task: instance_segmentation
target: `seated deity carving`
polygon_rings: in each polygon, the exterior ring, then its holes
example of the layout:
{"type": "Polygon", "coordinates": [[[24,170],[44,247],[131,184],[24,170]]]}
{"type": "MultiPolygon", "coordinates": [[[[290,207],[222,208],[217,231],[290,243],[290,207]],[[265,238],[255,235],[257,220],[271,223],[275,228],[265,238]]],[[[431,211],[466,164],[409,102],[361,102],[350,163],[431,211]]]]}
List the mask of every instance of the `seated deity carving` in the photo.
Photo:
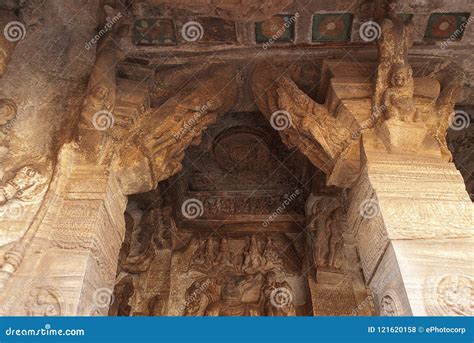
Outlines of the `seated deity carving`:
{"type": "Polygon", "coordinates": [[[401,64],[397,64],[392,67],[390,86],[385,90],[383,98],[383,108],[385,111],[387,119],[396,119],[401,121],[412,122],[419,121],[419,116],[413,99],[414,89],[414,84],[412,74],[412,70],[410,66],[401,64]]]}
{"type": "Polygon", "coordinates": [[[240,276],[232,275],[226,278],[222,288],[220,299],[208,305],[205,312],[205,316],[259,316],[261,313],[258,302],[243,302],[244,293],[256,287],[260,289],[263,277],[260,273],[255,275],[250,275],[240,276]]]}
{"type": "Polygon", "coordinates": [[[222,238],[218,241],[212,238],[206,239],[201,246],[196,249],[190,259],[190,267],[185,271],[202,274],[187,289],[185,295],[185,303],[182,309],[185,315],[228,316],[280,316],[295,315],[295,309],[292,303],[279,304],[274,298],[276,292],[283,290],[291,293],[291,287],[285,278],[295,276],[295,269],[290,265],[298,263],[288,247],[282,252],[282,241],[277,237],[267,237],[263,240],[260,236],[252,235],[246,237],[245,243],[243,238],[233,239],[226,237],[222,238]]]}

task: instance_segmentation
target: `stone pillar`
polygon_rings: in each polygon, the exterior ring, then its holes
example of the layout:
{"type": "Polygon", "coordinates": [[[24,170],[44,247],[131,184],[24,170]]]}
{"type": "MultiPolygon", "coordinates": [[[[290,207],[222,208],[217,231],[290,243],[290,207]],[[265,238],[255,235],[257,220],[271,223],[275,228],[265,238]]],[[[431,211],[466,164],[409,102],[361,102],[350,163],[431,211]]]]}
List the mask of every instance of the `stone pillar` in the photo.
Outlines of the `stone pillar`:
{"type": "Polygon", "coordinates": [[[473,223],[472,219],[473,207],[460,174],[453,164],[439,159],[365,151],[366,161],[360,177],[351,191],[348,217],[350,225],[358,243],[361,261],[365,278],[373,293],[376,310],[381,315],[413,315],[417,316],[432,315],[473,315],[473,286],[474,282],[473,253],[473,223]]]}
{"type": "Polygon", "coordinates": [[[42,217],[37,227],[31,226],[20,244],[24,247],[25,252],[16,271],[9,279],[0,299],[2,315],[106,315],[112,298],[119,251],[125,234],[124,212],[127,198],[121,194],[114,176],[102,165],[83,164],[75,151],[70,146],[66,146],[60,155],[59,167],[56,171],[52,184],[43,202],[44,216],[39,212],[37,216],[42,217]]]}

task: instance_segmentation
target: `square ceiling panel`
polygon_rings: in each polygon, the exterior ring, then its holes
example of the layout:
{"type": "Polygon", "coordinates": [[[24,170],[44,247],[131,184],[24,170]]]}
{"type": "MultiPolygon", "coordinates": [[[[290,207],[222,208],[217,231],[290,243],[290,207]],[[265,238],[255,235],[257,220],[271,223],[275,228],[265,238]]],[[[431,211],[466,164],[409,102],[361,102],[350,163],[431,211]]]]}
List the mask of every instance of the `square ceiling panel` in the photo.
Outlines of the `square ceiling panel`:
{"type": "Polygon", "coordinates": [[[316,14],[313,16],[312,39],[314,42],[322,41],[326,42],[331,41],[349,41],[350,39],[351,29],[352,25],[353,15],[349,13],[327,13],[323,14],[316,14]]]}
{"type": "Polygon", "coordinates": [[[425,33],[425,39],[441,40],[448,39],[455,40],[459,40],[461,39],[465,29],[467,27],[470,14],[468,13],[434,13],[430,16],[425,33]]]}
{"type": "Polygon", "coordinates": [[[260,43],[271,42],[292,42],[294,38],[294,28],[296,19],[295,15],[288,14],[284,15],[277,15],[270,18],[262,22],[256,22],[256,42],[260,43]]]}
{"type": "Polygon", "coordinates": [[[163,46],[176,45],[176,37],[173,20],[165,18],[142,18],[134,21],[133,30],[133,42],[137,45],[161,45],[163,46]]]}

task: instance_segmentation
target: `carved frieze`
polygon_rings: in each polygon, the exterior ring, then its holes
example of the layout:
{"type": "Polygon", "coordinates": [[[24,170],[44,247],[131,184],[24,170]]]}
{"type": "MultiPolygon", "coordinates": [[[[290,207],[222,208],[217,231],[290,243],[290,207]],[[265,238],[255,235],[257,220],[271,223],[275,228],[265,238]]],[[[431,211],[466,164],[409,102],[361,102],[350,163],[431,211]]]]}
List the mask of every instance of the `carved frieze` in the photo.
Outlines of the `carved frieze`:
{"type": "Polygon", "coordinates": [[[233,237],[210,237],[203,241],[194,239],[182,255],[184,278],[195,280],[184,289],[185,302],[179,301],[178,310],[185,315],[196,315],[219,316],[229,315],[246,316],[257,316],[261,315],[276,316],[295,315],[304,289],[301,283],[300,261],[288,239],[281,235],[273,236],[252,235],[233,237]]]}

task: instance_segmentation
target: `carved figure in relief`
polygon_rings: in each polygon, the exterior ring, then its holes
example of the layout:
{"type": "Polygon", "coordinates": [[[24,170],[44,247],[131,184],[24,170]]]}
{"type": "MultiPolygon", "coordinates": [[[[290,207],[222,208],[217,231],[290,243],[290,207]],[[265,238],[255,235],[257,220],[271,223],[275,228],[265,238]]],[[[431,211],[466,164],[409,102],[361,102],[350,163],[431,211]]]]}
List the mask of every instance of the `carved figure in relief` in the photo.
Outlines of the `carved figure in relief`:
{"type": "Polygon", "coordinates": [[[204,260],[205,261],[204,263],[209,266],[213,266],[215,263],[216,258],[215,251],[214,240],[211,238],[209,238],[206,242],[204,260]]]}
{"type": "Polygon", "coordinates": [[[28,299],[25,305],[25,307],[28,316],[57,316],[61,315],[60,311],[60,307],[58,299],[53,295],[51,291],[46,288],[41,287],[32,290],[28,299]]]}
{"type": "Polygon", "coordinates": [[[242,276],[232,275],[226,278],[222,287],[221,298],[207,306],[205,313],[206,316],[257,316],[261,315],[260,307],[258,302],[243,302],[242,300],[244,293],[255,287],[260,288],[263,278],[261,274],[257,274],[255,275],[248,275],[242,276]]]}
{"type": "Polygon", "coordinates": [[[343,242],[342,227],[340,220],[337,215],[340,210],[340,208],[334,212],[329,219],[327,224],[330,228],[331,235],[329,241],[329,247],[328,266],[338,269],[341,268],[343,258],[342,257],[343,242]]]}
{"type": "Polygon", "coordinates": [[[315,239],[314,243],[315,251],[315,261],[318,266],[336,269],[341,269],[343,258],[343,248],[344,244],[343,237],[343,227],[341,221],[341,213],[344,209],[339,204],[328,199],[321,199],[313,204],[313,209],[309,212],[310,220],[308,226],[311,231],[315,230],[315,239]]]}
{"type": "Polygon", "coordinates": [[[254,234],[250,240],[248,251],[244,252],[244,261],[242,269],[247,272],[252,270],[256,270],[261,267],[263,263],[263,259],[258,249],[258,245],[257,238],[254,234]]]}
{"type": "Polygon", "coordinates": [[[418,121],[419,116],[413,99],[414,89],[414,83],[412,75],[412,70],[410,66],[401,64],[395,64],[392,68],[390,83],[390,87],[385,90],[383,98],[383,104],[386,111],[386,115],[387,119],[397,119],[403,121],[409,121],[411,122],[418,121]]]}
{"type": "Polygon", "coordinates": [[[223,266],[234,267],[233,263],[232,262],[232,255],[229,249],[228,242],[226,238],[225,237],[221,239],[220,247],[220,251],[218,257],[218,263],[223,266]]]}
{"type": "Polygon", "coordinates": [[[40,191],[40,186],[45,183],[45,177],[37,172],[37,171],[30,166],[25,166],[18,170],[13,178],[7,182],[5,186],[0,187],[0,205],[4,204],[8,201],[12,199],[17,198],[21,200],[30,200],[34,196],[40,191]]]}
{"type": "Polygon", "coordinates": [[[294,306],[291,300],[286,303],[280,304],[275,302],[275,299],[272,299],[279,290],[286,290],[287,292],[291,292],[291,286],[285,281],[279,283],[277,275],[274,271],[269,271],[265,276],[265,283],[262,288],[261,297],[262,306],[263,308],[262,315],[269,316],[285,316],[296,315],[294,306]]]}
{"type": "Polygon", "coordinates": [[[329,250],[329,239],[331,235],[331,227],[326,223],[323,225],[321,225],[318,231],[316,236],[317,240],[318,254],[318,261],[317,261],[319,266],[327,266],[328,262],[329,250]]]}
{"type": "Polygon", "coordinates": [[[191,257],[189,269],[209,275],[205,277],[198,277],[185,292],[184,315],[199,315],[220,316],[295,315],[294,307],[289,306],[277,306],[276,310],[270,307],[275,305],[270,298],[273,291],[284,288],[290,290],[291,288],[285,278],[294,275],[295,271],[294,265],[300,265],[296,256],[280,236],[268,237],[262,250],[260,237],[256,235],[246,236],[246,243],[242,236],[236,239],[222,238],[218,249],[211,243],[212,239],[208,238],[201,247],[197,249],[191,257]],[[213,265],[206,264],[206,255],[216,257],[207,259],[215,261],[213,265]]]}
{"type": "Polygon", "coordinates": [[[380,315],[383,316],[397,316],[398,314],[397,307],[393,298],[389,295],[385,295],[381,300],[380,305],[380,315]]]}
{"type": "Polygon", "coordinates": [[[268,237],[267,240],[263,255],[263,259],[265,262],[265,266],[268,270],[269,269],[277,267],[281,267],[283,266],[283,262],[274,243],[271,238],[272,237],[268,237]]]}

